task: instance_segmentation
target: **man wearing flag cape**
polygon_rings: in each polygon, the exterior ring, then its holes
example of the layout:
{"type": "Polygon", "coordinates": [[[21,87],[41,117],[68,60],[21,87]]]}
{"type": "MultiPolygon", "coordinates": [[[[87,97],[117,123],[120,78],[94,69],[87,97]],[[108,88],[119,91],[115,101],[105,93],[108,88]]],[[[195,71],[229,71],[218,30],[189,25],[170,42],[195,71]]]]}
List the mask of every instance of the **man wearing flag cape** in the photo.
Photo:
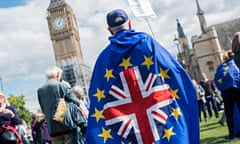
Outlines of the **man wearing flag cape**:
{"type": "Polygon", "coordinates": [[[148,34],[141,32],[135,32],[131,27],[131,23],[125,11],[120,9],[116,9],[107,14],[107,19],[108,29],[113,36],[109,37],[110,43],[100,54],[96,62],[91,80],[89,92],[90,102],[90,108],[88,120],[88,125],[86,139],[86,144],[127,144],[131,143],[148,144],[165,144],[169,143],[174,144],[199,144],[199,131],[198,112],[196,94],[194,87],[190,78],[181,66],[170,53],[148,34]]]}

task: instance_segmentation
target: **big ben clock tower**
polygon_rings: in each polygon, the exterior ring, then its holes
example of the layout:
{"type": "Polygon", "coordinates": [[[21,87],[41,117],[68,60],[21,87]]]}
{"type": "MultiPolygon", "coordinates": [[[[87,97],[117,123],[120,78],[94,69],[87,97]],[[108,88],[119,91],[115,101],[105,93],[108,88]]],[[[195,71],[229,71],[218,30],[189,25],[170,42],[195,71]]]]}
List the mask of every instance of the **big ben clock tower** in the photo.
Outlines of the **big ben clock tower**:
{"type": "Polygon", "coordinates": [[[55,56],[56,65],[62,68],[63,70],[63,79],[69,82],[72,86],[76,85],[80,85],[85,88],[85,92],[87,91],[90,77],[90,68],[83,63],[83,59],[82,52],[80,44],[80,40],[79,33],[76,22],[76,18],[74,13],[72,9],[66,2],[66,0],[51,0],[49,6],[47,10],[48,14],[47,19],[51,38],[55,56]]]}

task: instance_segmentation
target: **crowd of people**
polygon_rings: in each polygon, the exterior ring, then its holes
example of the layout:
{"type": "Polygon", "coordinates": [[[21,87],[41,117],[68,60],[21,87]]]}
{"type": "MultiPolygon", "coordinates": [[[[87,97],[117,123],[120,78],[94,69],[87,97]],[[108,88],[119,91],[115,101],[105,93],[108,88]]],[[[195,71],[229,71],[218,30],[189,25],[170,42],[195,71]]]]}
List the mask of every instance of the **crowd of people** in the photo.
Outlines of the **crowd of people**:
{"type": "MultiPolygon", "coordinates": [[[[83,89],[79,86],[75,86],[71,89],[69,84],[65,82],[60,81],[56,80],[60,83],[69,88],[68,92],[73,94],[71,98],[77,101],[79,100],[79,103],[75,104],[79,109],[73,115],[77,121],[75,125],[71,123],[71,128],[69,128],[70,122],[63,124],[55,122],[55,125],[52,125],[54,122],[52,119],[52,113],[50,109],[42,109],[43,112],[35,113],[32,114],[32,120],[30,125],[27,125],[25,121],[20,119],[14,107],[9,104],[7,99],[4,93],[0,92],[0,144],[55,144],[61,144],[59,143],[65,144],[69,143],[70,144],[83,144],[85,140],[86,126],[88,114],[88,107],[89,102],[84,95],[83,89]],[[80,118],[75,117],[80,117],[85,120],[84,123],[77,123],[80,118]],[[77,113],[78,111],[83,112],[79,116],[77,113]],[[63,126],[58,128],[57,129],[57,125],[63,126]],[[46,122],[48,121],[53,121],[50,123],[46,122]]],[[[47,71],[46,74],[49,79],[56,78],[59,71],[61,74],[61,69],[55,66],[50,66],[47,71]]],[[[59,90],[58,92],[62,93],[63,91],[59,90]]],[[[57,103],[52,103],[53,106],[57,103]]],[[[66,96],[65,99],[69,100],[66,96]]],[[[58,87],[58,84],[54,85],[58,87]]],[[[63,88],[57,87],[61,89],[63,88]]],[[[55,100],[57,101],[57,97],[55,100]]],[[[45,99],[46,101],[49,99],[45,99]]]]}
{"type": "MultiPolygon", "coordinates": [[[[132,121],[123,122],[127,126],[122,128],[121,137],[114,135],[113,138],[105,127],[113,125],[115,120],[105,122],[100,120],[104,118],[107,120],[119,114],[123,116],[123,111],[127,108],[112,109],[112,104],[115,99],[124,99],[130,95],[134,95],[133,102],[139,100],[140,91],[139,87],[134,86],[143,84],[145,79],[150,84],[145,87],[143,95],[150,94],[150,101],[158,101],[159,97],[153,95],[153,91],[157,93],[161,93],[160,89],[171,96],[164,98],[171,106],[176,108],[171,115],[177,117],[170,122],[180,130],[179,122],[175,123],[179,118],[183,126],[188,125],[186,131],[180,131],[189,136],[173,138],[175,143],[179,143],[182,139],[186,144],[199,143],[199,126],[195,123],[201,122],[203,113],[203,120],[206,122],[214,116],[219,119],[219,123],[224,126],[225,120],[226,119],[229,135],[225,137],[225,140],[232,140],[236,137],[234,129],[235,124],[234,119],[234,109],[235,103],[240,112],[240,76],[239,67],[240,63],[239,59],[240,47],[240,33],[236,33],[233,40],[233,52],[228,52],[223,55],[224,62],[219,65],[213,80],[208,79],[207,74],[203,72],[201,81],[191,80],[189,76],[172,56],[159,44],[150,36],[144,33],[134,31],[131,27],[131,22],[124,10],[116,9],[107,14],[108,31],[113,35],[109,38],[110,44],[101,54],[96,63],[90,86],[89,97],[85,96],[83,89],[79,86],[72,87],[66,81],[62,80],[62,75],[63,71],[57,66],[49,66],[45,73],[47,80],[45,84],[37,90],[38,101],[42,112],[33,114],[31,124],[29,127],[25,121],[20,119],[14,107],[9,104],[4,94],[0,91],[0,144],[6,144],[11,142],[18,144],[72,144],[95,143],[105,143],[108,139],[110,144],[121,141],[126,142],[132,141],[139,143],[159,142],[161,141],[157,135],[152,136],[151,131],[151,127],[148,128],[146,123],[144,123],[146,129],[142,133],[148,133],[148,135],[136,135],[132,132],[127,135],[127,128],[132,121]],[[60,116],[61,120],[55,118],[61,98],[65,103],[60,112],[65,112],[60,116]],[[133,74],[140,76],[150,72],[156,72],[160,73],[158,76],[149,78],[139,78],[133,74]],[[102,92],[100,87],[110,89],[109,99],[102,102],[101,99],[106,97],[102,92]],[[169,87],[174,87],[179,86],[179,95],[182,94],[180,99],[178,95],[171,94],[169,87]],[[119,72],[122,81],[117,84],[110,80],[119,72]],[[144,55],[145,62],[140,63],[140,58],[136,57],[131,57],[132,54],[140,55],[144,55]],[[165,70],[162,74],[162,68],[170,69],[172,82],[169,77],[165,70]],[[127,85],[131,85],[136,91],[129,89],[126,93],[127,85]],[[100,110],[95,108],[104,109],[107,115],[102,115],[100,110]],[[156,85],[159,83],[167,85],[164,87],[156,85]],[[96,136],[96,132],[104,131],[103,133],[96,136]],[[155,89],[152,91],[148,91],[152,85],[155,89]],[[220,110],[224,111],[221,118],[219,112],[220,110]],[[194,119],[193,115],[198,115],[197,119],[194,119]],[[182,111],[177,112],[177,107],[182,111]],[[186,100],[194,100],[187,103],[186,100]],[[135,82],[138,80],[142,80],[142,82],[135,82]],[[194,104],[198,102],[198,107],[194,104]],[[102,136],[104,140],[99,140],[102,136]],[[124,91],[119,90],[123,87],[124,91]],[[177,69],[178,72],[173,72],[177,69]],[[109,84],[114,85],[110,87],[109,84]]],[[[167,132],[163,118],[155,128],[159,132],[167,132]]],[[[168,134],[161,137],[170,141],[171,136],[169,131],[168,134]]],[[[145,115],[141,114],[143,122],[149,122],[144,117],[145,115]]],[[[135,126],[135,131],[141,131],[141,127],[135,126]]],[[[152,112],[157,116],[159,107],[152,112]]],[[[161,111],[161,117],[166,116],[165,111],[161,111]]],[[[175,136],[177,131],[170,133],[175,136]]]]}
{"type": "Polygon", "coordinates": [[[51,138],[49,134],[48,133],[48,128],[45,121],[44,114],[40,113],[33,114],[32,121],[31,125],[27,125],[25,121],[25,120],[19,118],[19,117],[14,107],[10,105],[4,93],[0,92],[0,143],[3,144],[51,144],[51,138]]]}
{"type": "Polygon", "coordinates": [[[87,124],[88,110],[88,106],[89,102],[84,95],[83,89],[79,86],[74,86],[72,89],[67,82],[61,80],[62,70],[56,66],[50,66],[46,71],[47,82],[43,87],[38,89],[38,97],[42,112],[40,113],[34,113],[32,116],[31,126],[27,126],[26,122],[20,119],[14,107],[9,104],[7,99],[1,91],[0,96],[0,144],[61,144],[83,144],[85,140],[85,136],[87,124]],[[53,113],[59,98],[63,98],[66,100],[68,109],[71,109],[68,114],[71,116],[66,116],[64,123],[60,123],[52,119],[53,113]]]}
{"type": "MultiPolygon", "coordinates": [[[[223,100],[221,96],[221,94],[219,90],[216,86],[214,81],[213,80],[209,80],[206,74],[207,73],[202,73],[202,79],[200,82],[196,82],[194,79],[193,82],[194,83],[197,93],[199,109],[199,117],[200,123],[202,120],[202,113],[203,115],[205,123],[206,121],[207,123],[208,119],[212,118],[214,112],[215,117],[218,118],[219,118],[219,112],[224,110],[223,100]]],[[[223,114],[220,121],[218,122],[222,125],[224,125],[224,114],[223,114]]]]}
{"type": "Polygon", "coordinates": [[[223,62],[217,68],[213,80],[208,79],[205,73],[202,73],[202,79],[199,83],[193,80],[196,90],[198,98],[199,112],[199,120],[202,121],[202,113],[205,122],[212,117],[212,112],[214,112],[216,118],[220,117],[219,116],[219,111],[223,109],[223,113],[221,117],[218,122],[224,127],[226,121],[228,129],[229,134],[224,138],[226,141],[230,141],[234,139],[240,135],[239,128],[235,128],[238,122],[238,118],[236,121],[234,118],[237,118],[233,115],[239,115],[240,109],[240,72],[239,68],[240,60],[239,62],[240,42],[240,34],[238,31],[234,36],[232,43],[232,50],[226,51],[223,55],[223,62]],[[208,111],[208,116],[207,114],[208,111]]]}

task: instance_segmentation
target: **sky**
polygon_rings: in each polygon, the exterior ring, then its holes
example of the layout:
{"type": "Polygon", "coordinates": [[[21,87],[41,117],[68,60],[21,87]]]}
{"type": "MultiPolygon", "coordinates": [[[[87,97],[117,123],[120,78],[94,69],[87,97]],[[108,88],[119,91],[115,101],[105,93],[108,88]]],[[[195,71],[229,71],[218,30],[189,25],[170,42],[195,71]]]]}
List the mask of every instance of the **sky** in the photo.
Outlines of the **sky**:
{"type": "MultiPolygon", "coordinates": [[[[55,65],[54,55],[47,22],[47,9],[51,0],[0,0],[0,64],[1,90],[8,96],[9,94],[16,95],[24,95],[26,100],[26,105],[33,113],[39,109],[36,90],[46,81],[44,74],[46,69],[49,65],[55,65]]],[[[96,58],[108,43],[108,38],[110,34],[107,30],[105,18],[106,13],[115,8],[121,8],[128,12],[129,16],[132,21],[133,29],[137,31],[141,31],[149,33],[171,53],[176,57],[177,48],[173,40],[175,35],[177,35],[177,29],[176,18],[182,24],[184,31],[190,42],[192,36],[201,34],[197,13],[196,0],[149,0],[152,7],[157,16],[156,18],[149,18],[148,21],[139,19],[134,15],[131,8],[126,0],[65,0],[72,8],[76,16],[79,31],[81,47],[82,47],[84,63],[93,68],[96,58]]],[[[239,18],[239,14],[240,4],[239,0],[199,0],[201,9],[204,10],[207,23],[208,26],[234,19],[239,18]]]]}

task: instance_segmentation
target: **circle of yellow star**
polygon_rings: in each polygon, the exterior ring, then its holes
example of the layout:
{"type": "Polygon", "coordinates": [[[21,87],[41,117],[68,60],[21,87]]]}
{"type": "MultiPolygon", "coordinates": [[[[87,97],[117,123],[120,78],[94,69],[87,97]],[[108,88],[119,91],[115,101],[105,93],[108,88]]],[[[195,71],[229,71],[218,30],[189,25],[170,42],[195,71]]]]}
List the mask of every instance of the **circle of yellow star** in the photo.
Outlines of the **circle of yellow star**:
{"type": "Polygon", "coordinates": [[[97,136],[104,138],[102,139],[104,139],[104,143],[106,143],[106,142],[109,138],[113,138],[110,133],[111,131],[111,129],[107,130],[106,131],[103,127],[102,129],[102,133],[97,136]]]}
{"type": "Polygon", "coordinates": [[[95,117],[97,122],[101,119],[100,118],[104,119],[103,112],[103,110],[99,110],[95,108],[95,113],[90,116],[95,117]]]}
{"type": "Polygon", "coordinates": [[[149,70],[151,65],[153,65],[154,64],[152,60],[153,56],[148,57],[144,56],[144,62],[141,64],[147,66],[148,71],[149,70]]]}
{"type": "Polygon", "coordinates": [[[223,76],[227,76],[227,72],[225,72],[224,71],[223,76]]]}
{"type": "Polygon", "coordinates": [[[225,65],[224,68],[225,71],[229,70],[229,66],[227,65],[225,65]]]}
{"type": "Polygon", "coordinates": [[[105,90],[101,90],[97,88],[97,92],[92,96],[96,96],[98,98],[98,102],[103,98],[105,98],[104,91],[105,90]]]}
{"type": "Polygon", "coordinates": [[[104,76],[107,80],[108,82],[110,78],[114,78],[114,77],[113,73],[112,75],[113,69],[109,69],[111,70],[106,69],[106,72],[104,76]]]}
{"type": "Polygon", "coordinates": [[[178,119],[181,114],[181,112],[179,108],[174,108],[172,109],[173,111],[171,115],[174,116],[178,121],[178,119]]]}
{"type": "Polygon", "coordinates": [[[125,69],[126,69],[131,66],[133,65],[130,63],[130,61],[131,57],[126,58],[128,59],[123,58],[122,61],[122,63],[118,66],[123,66],[124,68],[125,69]]]}
{"type": "Polygon", "coordinates": [[[165,78],[171,79],[170,78],[168,74],[169,69],[165,69],[165,70],[160,67],[160,71],[159,76],[163,79],[161,80],[165,80],[165,78]]]}
{"type": "Polygon", "coordinates": [[[222,84],[222,79],[218,79],[217,82],[220,84],[222,84]]]}
{"type": "Polygon", "coordinates": [[[178,89],[172,90],[171,88],[171,92],[172,94],[175,99],[179,99],[180,97],[176,94],[178,93],[178,89]]]}
{"type": "Polygon", "coordinates": [[[173,127],[172,127],[168,129],[164,129],[164,136],[161,138],[167,138],[168,140],[169,141],[171,137],[172,136],[177,134],[173,132],[173,127]]]}

